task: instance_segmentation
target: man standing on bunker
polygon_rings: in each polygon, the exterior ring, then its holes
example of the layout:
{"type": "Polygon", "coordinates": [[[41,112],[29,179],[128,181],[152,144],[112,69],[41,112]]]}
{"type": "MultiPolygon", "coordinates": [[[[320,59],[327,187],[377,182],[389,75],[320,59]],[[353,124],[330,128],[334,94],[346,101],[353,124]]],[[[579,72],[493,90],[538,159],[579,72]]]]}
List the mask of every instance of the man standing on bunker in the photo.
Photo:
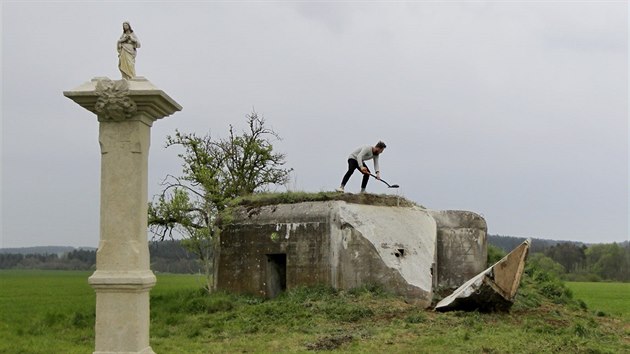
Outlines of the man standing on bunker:
{"type": "Polygon", "coordinates": [[[359,169],[363,176],[361,186],[361,193],[364,193],[370,176],[370,172],[365,162],[368,160],[373,159],[374,167],[376,175],[376,178],[380,180],[380,172],[378,162],[379,155],[383,152],[386,147],[386,143],[380,141],[374,146],[369,146],[369,145],[360,147],[351,153],[348,159],[348,170],[344,176],[340,187],[336,189],[339,192],[344,192],[344,188],[349,179],[356,169],[359,169]]]}

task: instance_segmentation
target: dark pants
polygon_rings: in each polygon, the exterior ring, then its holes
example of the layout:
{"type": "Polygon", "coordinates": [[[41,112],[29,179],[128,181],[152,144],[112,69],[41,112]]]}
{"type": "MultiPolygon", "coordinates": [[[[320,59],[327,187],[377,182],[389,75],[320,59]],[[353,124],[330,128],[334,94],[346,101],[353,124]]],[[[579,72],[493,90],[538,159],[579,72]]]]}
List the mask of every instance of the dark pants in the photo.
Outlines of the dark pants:
{"type": "MultiPolygon", "coordinates": [[[[359,168],[358,161],[355,159],[350,158],[352,159],[348,159],[348,170],[344,176],[342,180],[341,186],[345,186],[349,179],[351,177],[355,170],[360,170],[359,168]]],[[[369,174],[363,174],[363,180],[362,178],[361,189],[365,189],[369,180],[369,174]]],[[[363,167],[367,167],[365,163],[363,163],[363,167]]],[[[369,173],[369,168],[368,171],[369,173]]]]}

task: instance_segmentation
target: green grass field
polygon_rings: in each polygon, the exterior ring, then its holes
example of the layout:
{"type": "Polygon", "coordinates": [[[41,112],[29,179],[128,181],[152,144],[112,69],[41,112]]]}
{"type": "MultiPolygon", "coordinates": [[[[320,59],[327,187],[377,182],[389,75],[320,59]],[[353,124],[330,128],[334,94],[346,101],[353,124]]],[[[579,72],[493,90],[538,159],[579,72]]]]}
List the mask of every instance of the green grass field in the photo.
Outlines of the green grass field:
{"type": "Polygon", "coordinates": [[[574,298],[583,300],[587,304],[589,309],[595,311],[599,316],[609,314],[621,317],[630,323],[630,283],[584,282],[568,282],[567,285],[573,292],[574,298]]]}
{"type": "MultiPolygon", "coordinates": [[[[93,272],[69,271],[14,270],[0,270],[0,353],[88,353],[94,350],[94,338],[95,292],[88,284],[87,279],[93,272]]],[[[158,282],[152,291],[152,296],[184,289],[195,289],[201,286],[203,280],[199,277],[190,275],[158,275],[158,282]]]]}
{"type": "MultiPolygon", "coordinates": [[[[204,280],[196,276],[158,274],[158,283],[151,293],[151,346],[158,353],[311,352],[315,350],[362,353],[545,353],[560,352],[583,353],[613,353],[630,352],[630,325],[627,320],[630,309],[630,301],[623,285],[618,293],[604,289],[602,294],[611,295],[604,303],[616,303],[615,307],[607,307],[598,315],[595,300],[583,298],[590,308],[585,309],[576,302],[561,305],[562,293],[548,284],[537,290],[530,278],[525,277],[515,305],[510,313],[485,314],[476,312],[437,313],[418,308],[380,290],[368,288],[347,292],[337,292],[327,288],[298,289],[271,300],[217,293],[209,296],[199,289],[204,280]]],[[[93,351],[94,293],[87,283],[88,272],[44,271],[0,271],[0,353],[89,353],[93,351]]],[[[588,294],[595,294],[594,289],[602,289],[599,283],[587,284],[571,283],[576,296],[581,297],[580,285],[588,294]]]]}

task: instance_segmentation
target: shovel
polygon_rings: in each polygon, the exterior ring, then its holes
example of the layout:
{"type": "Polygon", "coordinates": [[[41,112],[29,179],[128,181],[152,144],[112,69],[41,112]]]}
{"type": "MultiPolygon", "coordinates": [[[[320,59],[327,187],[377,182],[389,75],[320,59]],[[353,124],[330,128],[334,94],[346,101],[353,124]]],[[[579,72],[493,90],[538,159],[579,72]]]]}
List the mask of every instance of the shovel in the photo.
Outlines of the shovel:
{"type": "Polygon", "coordinates": [[[397,188],[401,187],[397,184],[390,185],[390,184],[385,181],[381,179],[379,179],[374,175],[370,173],[369,174],[369,175],[384,183],[389,187],[387,188],[397,188]]]}

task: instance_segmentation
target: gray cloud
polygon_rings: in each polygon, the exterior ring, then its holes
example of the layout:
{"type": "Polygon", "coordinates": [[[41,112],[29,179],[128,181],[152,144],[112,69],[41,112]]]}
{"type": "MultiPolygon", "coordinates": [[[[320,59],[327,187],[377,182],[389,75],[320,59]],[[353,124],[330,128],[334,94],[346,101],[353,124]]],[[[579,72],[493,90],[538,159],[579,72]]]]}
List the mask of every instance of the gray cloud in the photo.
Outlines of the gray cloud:
{"type": "MultiPolygon", "coordinates": [[[[181,169],[175,151],[163,149],[165,137],[176,129],[224,136],[230,123],[240,128],[245,116],[254,106],[284,139],[276,144],[295,169],[293,188],[312,191],[335,189],[344,171],[346,155],[358,145],[385,140],[389,146],[381,160],[384,179],[402,185],[402,194],[428,207],[438,209],[467,209],[485,214],[492,233],[588,241],[622,241],[628,238],[627,21],[626,4],[510,2],[440,3],[262,3],[184,2],[78,3],[10,2],[3,4],[2,61],[3,88],[2,177],[2,247],[54,244],[95,246],[98,239],[99,152],[95,117],[61,95],[63,90],[71,89],[96,76],[118,77],[115,43],[123,20],[130,20],[142,43],[137,60],[138,74],[148,78],[184,106],[184,110],[153,125],[149,177],[150,195],[157,193],[163,176],[181,169]]],[[[370,190],[377,193],[389,192],[382,186],[372,182],[370,190]]],[[[350,187],[358,189],[359,180],[355,175],[350,187]]]]}

